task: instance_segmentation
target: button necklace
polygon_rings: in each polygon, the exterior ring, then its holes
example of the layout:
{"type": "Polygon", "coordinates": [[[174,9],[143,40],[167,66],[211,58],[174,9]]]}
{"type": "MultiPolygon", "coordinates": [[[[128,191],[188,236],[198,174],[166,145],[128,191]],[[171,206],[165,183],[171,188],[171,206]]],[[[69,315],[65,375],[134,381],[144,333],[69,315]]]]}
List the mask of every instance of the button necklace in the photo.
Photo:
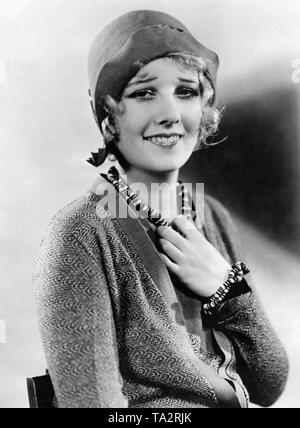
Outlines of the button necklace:
{"type": "MultiPolygon", "coordinates": [[[[171,226],[171,224],[156,210],[152,208],[143,202],[141,198],[134,192],[132,190],[119,173],[118,169],[114,166],[111,166],[105,175],[104,173],[99,174],[103,177],[114,186],[116,190],[120,193],[130,207],[134,209],[137,214],[139,214],[142,218],[146,218],[151,223],[157,227],[162,226],[171,226]]],[[[182,181],[178,181],[177,187],[178,197],[181,198],[182,214],[193,222],[192,214],[192,210],[189,202],[189,198],[188,193],[182,181]]]]}

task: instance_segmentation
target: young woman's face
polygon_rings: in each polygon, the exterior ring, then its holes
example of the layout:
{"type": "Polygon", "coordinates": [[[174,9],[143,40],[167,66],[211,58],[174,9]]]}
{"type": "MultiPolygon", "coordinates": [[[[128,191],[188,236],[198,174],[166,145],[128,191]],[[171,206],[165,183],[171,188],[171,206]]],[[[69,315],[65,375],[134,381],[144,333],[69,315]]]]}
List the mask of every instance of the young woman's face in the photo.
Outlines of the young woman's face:
{"type": "Polygon", "coordinates": [[[168,58],[163,58],[152,61],[142,68],[130,81],[124,91],[120,102],[123,114],[117,116],[116,123],[121,138],[117,146],[130,165],[130,169],[134,168],[143,172],[165,172],[177,170],[186,163],[192,153],[197,141],[202,113],[202,100],[200,95],[198,73],[193,70],[188,70],[168,58]]]}

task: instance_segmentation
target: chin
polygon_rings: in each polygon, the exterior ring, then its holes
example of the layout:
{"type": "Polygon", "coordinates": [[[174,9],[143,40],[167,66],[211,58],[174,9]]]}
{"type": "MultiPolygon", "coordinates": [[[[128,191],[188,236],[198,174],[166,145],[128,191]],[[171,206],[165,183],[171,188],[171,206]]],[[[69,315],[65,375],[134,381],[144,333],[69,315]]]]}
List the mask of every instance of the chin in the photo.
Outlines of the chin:
{"type": "MultiPolygon", "coordinates": [[[[166,172],[171,171],[178,170],[184,165],[186,161],[183,162],[182,160],[175,160],[173,161],[167,160],[165,161],[155,162],[155,165],[150,169],[156,172],[166,172]]],[[[149,170],[149,163],[147,166],[149,170]]]]}
{"type": "Polygon", "coordinates": [[[187,161],[190,157],[192,155],[188,154],[187,156],[187,154],[184,156],[171,156],[167,159],[161,159],[159,163],[160,166],[164,168],[174,169],[178,169],[182,167],[187,161]]]}

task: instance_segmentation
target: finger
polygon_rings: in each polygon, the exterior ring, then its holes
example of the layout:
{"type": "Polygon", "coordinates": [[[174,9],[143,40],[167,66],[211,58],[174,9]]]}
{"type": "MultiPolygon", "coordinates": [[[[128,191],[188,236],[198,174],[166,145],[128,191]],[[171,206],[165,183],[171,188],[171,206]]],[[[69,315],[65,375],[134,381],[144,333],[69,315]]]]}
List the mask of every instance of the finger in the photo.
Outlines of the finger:
{"type": "Polygon", "coordinates": [[[178,272],[179,268],[179,266],[173,262],[164,254],[160,252],[159,253],[163,260],[168,270],[175,274],[178,272]]]}
{"type": "Polygon", "coordinates": [[[167,256],[174,262],[178,264],[182,258],[183,254],[182,251],[181,251],[170,242],[167,240],[163,238],[159,238],[159,242],[162,249],[167,256]]]}
{"type": "Polygon", "coordinates": [[[168,226],[161,226],[157,228],[158,235],[162,238],[164,238],[174,245],[176,247],[183,252],[186,246],[186,239],[177,232],[170,227],[168,226]]]}
{"type": "Polygon", "coordinates": [[[172,222],[172,226],[176,227],[177,230],[185,235],[186,239],[192,241],[194,237],[197,230],[193,222],[181,214],[180,216],[175,217],[173,221],[172,222]]]}

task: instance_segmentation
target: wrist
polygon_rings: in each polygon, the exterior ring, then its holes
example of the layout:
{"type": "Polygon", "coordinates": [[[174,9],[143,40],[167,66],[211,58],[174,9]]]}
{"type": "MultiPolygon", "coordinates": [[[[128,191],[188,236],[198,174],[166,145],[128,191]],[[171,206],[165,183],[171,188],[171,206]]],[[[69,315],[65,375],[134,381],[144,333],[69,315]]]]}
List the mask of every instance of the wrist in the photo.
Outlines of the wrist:
{"type": "Polygon", "coordinates": [[[228,263],[227,263],[218,269],[218,272],[215,273],[213,281],[209,284],[203,292],[201,297],[205,298],[203,299],[208,299],[216,293],[223,284],[228,278],[228,276],[232,268],[228,263]]]}
{"type": "Polygon", "coordinates": [[[241,262],[237,262],[232,267],[229,272],[227,279],[225,281],[214,294],[206,298],[203,307],[203,311],[205,315],[212,315],[218,308],[227,298],[233,287],[234,287],[238,284],[243,283],[243,276],[251,271],[249,269],[245,264],[241,262]]]}

